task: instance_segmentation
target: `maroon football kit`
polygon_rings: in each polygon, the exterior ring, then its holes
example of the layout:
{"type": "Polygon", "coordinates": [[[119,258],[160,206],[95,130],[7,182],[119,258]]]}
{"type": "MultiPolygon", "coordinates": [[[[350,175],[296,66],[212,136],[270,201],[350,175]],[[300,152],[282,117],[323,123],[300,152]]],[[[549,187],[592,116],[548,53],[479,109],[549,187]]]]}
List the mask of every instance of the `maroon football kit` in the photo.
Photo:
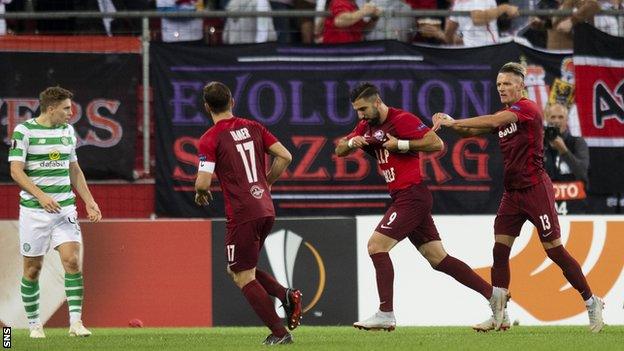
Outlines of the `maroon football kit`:
{"type": "Polygon", "coordinates": [[[250,269],[256,266],[260,249],[273,224],[275,213],[266,177],[265,157],[270,146],[278,141],[261,123],[241,118],[233,117],[219,121],[199,139],[199,154],[200,162],[214,163],[214,169],[223,191],[227,224],[227,230],[225,242],[229,268],[236,272],[250,269]]]}
{"type": "Polygon", "coordinates": [[[497,131],[504,162],[504,184],[505,190],[497,214],[494,227],[495,233],[513,236],[518,236],[524,222],[528,220],[535,225],[542,241],[548,242],[560,238],[560,230],[557,213],[555,208],[554,191],[551,181],[543,167],[543,115],[538,105],[530,100],[523,98],[505,109],[517,115],[518,121],[499,127],[497,131]]]}
{"type": "Polygon", "coordinates": [[[378,225],[376,231],[399,241],[407,237],[417,247],[427,242],[440,239],[431,214],[432,204],[432,195],[422,181],[418,152],[390,152],[381,145],[387,140],[386,133],[400,139],[407,140],[422,139],[430,129],[416,116],[408,112],[393,108],[389,108],[386,120],[380,125],[372,126],[366,121],[361,120],[347,137],[363,136],[369,144],[361,149],[376,158],[380,170],[386,182],[393,201],[378,225]]]}

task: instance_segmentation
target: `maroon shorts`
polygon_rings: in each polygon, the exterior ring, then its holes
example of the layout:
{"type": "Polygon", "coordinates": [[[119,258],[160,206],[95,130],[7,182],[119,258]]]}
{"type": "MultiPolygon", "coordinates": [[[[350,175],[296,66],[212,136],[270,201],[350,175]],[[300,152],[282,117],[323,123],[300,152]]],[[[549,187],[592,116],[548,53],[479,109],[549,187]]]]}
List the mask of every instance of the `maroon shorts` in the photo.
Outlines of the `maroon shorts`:
{"type": "Polygon", "coordinates": [[[560,238],[560,228],[558,220],[558,215],[555,208],[554,191],[552,183],[546,175],[541,183],[522,189],[510,190],[506,190],[503,195],[497,214],[494,226],[495,234],[500,234],[512,236],[519,236],[522,225],[528,220],[536,227],[542,242],[549,242],[554,240],[560,238]]]}
{"type": "Polygon", "coordinates": [[[376,228],[376,231],[401,242],[407,236],[414,246],[418,247],[427,242],[437,240],[441,240],[431,215],[432,203],[432,195],[425,185],[421,183],[407,188],[394,191],[390,193],[393,201],[383,218],[376,228]]]}
{"type": "Polygon", "coordinates": [[[239,272],[256,267],[259,258],[259,254],[265,239],[272,227],[274,222],[274,217],[270,216],[256,219],[226,228],[225,245],[225,251],[229,269],[235,272],[239,272]]]}

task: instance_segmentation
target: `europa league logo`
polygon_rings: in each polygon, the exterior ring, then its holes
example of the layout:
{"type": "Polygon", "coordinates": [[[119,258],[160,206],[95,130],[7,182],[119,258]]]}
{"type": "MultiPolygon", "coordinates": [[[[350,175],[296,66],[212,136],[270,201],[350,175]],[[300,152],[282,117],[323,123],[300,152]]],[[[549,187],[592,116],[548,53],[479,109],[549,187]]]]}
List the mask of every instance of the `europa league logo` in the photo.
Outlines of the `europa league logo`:
{"type": "MultiPolygon", "coordinates": [[[[264,247],[267,253],[270,265],[276,279],[281,284],[290,288],[294,287],[293,279],[295,264],[299,256],[304,253],[299,251],[302,245],[312,255],[318,271],[318,279],[314,295],[310,292],[311,299],[303,308],[304,313],[314,307],[319,301],[325,288],[326,282],[326,274],[324,261],[318,251],[310,242],[304,241],[300,235],[288,229],[282,229],[268,235],[265,240],[264,247]]],[[[276,298],[275,303],[276,311],[280,317],[284,317],[284,313],[282,308],[280,308],[281,302],[276,298]]],[[[305,279],[309,280],[309,276],[305,279]]]]}

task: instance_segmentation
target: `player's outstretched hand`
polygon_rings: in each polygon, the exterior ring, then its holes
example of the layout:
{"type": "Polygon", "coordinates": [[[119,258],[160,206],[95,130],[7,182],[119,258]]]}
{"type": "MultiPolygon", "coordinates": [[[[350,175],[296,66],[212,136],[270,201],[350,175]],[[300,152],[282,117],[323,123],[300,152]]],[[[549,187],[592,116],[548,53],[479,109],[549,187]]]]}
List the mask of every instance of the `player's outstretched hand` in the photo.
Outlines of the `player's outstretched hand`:
{"type": "Polygon", "coordinates": [[[91,222],[97,222],[101,220],[102,216],[101,212],[97,203],[93,202],[86,205],[87,214],[88,218],[91,222]]]}
{"type": "Polygon", "coordinates": [[[451,126],[454,120],[452,117],[445,113],[440,112],[433,114],[432,119],[433,125],[431,129],[435,132],[435,131],[439,130],[442,126],[451,126]]]}
{"type": "Polygon", "coordinates": [[[211,192],[209,191],[202,192],[198,191],[195,195],[195,202],[197,205],[204,206],[208,205],[211,200],[213,200],[213,198],[211,192]]]}

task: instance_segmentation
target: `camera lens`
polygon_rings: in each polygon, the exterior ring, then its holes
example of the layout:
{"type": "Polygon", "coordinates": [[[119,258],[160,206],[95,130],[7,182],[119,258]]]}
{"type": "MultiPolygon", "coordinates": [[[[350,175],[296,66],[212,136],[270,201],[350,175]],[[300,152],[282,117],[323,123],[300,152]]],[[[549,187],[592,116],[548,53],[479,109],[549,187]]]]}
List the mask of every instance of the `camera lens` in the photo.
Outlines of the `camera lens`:
{"type": "Polygon", "coordinates": [[[558,127],[550,125],[544,127],[544,136],[547,141],[551,141],[555,139],[559,134],[559,130],[558,127]]]}

